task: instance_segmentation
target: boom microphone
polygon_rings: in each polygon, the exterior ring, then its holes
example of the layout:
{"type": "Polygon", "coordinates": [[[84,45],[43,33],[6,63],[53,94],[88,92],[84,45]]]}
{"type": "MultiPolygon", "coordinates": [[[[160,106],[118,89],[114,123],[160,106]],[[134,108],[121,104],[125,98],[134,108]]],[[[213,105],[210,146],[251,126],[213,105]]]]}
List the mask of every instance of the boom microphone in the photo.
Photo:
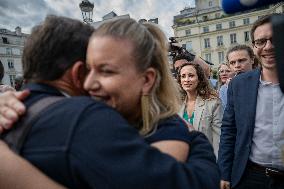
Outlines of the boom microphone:
{"type": "Polygon", "coordinates": [[[222,7],[225,13],[226,12],[228,14],[234,13],[251,9],[257,8],[263,6],[265,6],[271,4],[275,4],[275,3],[283,1],[284,0],[222,0],[222,7]]]}

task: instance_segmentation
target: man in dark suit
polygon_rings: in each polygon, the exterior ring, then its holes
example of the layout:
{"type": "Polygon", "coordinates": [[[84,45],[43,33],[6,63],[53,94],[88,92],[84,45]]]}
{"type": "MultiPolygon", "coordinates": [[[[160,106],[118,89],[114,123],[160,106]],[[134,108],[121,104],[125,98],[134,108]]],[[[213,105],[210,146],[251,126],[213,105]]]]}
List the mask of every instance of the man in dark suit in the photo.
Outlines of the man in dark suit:
{"type": "MultiPolygon", "coordinates": [[[[126,122],[116,111],[102,103],[88,97],[78,97],[85,94],[82,86],[87,72],[85,62],[85,54],[89,37],[93,31],[91,27],[78,21],[62,17],[49,16],[42,24],[34,28],[29,40],[27,40],[23,55],[24,77],[28,83],[27,88],[31,91],[31,95],[25,100],[25,104],[28,108],[37,101],[48,96],[66,96],[63,100],[47,108],[33,126],[22,149],[22,155],[52,179],[69,188],[120,188],[127,189],[174,188],[209,189],[218,187],[219,174],[212,148],[204,135],[194,132],[188,135],[192,138],[188,163],[181,163],[151,147],[141,138],[137,131],[126,122]]],[[[6,175],[1,172],[1,177],[6,175]]],[[[2,101],[0,104],[8,103],[2,101]]]]}
{"type": "Polygon", "coordinates": [[[272,26],[270,22],[271,16],[266,16],[255,22],[251,31],[251,36],[255,55],[261,60],[262,68],[238,75],[230,82],[228,90],[228,102],[224,113],[221,131],[221,135],[218,160],[219,167],[221,171],[221,189],[231,188],[238,189],[277,189],[284,188],[284,166],[282,154],[282,150],[284,142],[282,134],[284,129],[284,111],[283,113],[284,101],[283,95],[280,90],[276,67],[274,48],[272,41],[272,26]]]}

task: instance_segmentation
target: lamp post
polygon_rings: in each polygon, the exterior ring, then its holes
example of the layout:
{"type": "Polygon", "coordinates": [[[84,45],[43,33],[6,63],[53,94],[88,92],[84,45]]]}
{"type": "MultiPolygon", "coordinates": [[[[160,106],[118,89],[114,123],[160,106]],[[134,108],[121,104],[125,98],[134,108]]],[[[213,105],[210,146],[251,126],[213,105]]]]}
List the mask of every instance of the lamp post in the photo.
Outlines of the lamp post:
{"type": "Polygon", "coordinates": [[[89,2],[88,0],[83,0],[79,5],[80,8],[82,13],[83,21],[88,24],[92,23],[93,22],[92,18],[93,16],[93,12],[94,4],[89,2]]]}

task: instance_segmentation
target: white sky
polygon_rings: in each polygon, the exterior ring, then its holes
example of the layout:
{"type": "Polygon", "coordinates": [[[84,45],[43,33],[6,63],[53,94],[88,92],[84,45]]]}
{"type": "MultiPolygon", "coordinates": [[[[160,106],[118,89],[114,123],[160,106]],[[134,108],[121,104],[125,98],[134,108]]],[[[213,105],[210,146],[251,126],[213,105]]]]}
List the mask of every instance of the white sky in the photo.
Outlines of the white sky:
{"type": "MultiPolygon", "coordinates": [[[[52,14],[74,18],[82,20],[81,12],[78,4],[83,0],[0,0],[0,28],[5,28],[13,31],[18,26],[22,27],[22,32],[26,33],[30,33],[31,28],[38,23],[44,20],[45,16],[48,14],[52,14]]],[[[138,20],[142,18],[149,19],[159,17],[159,24],[168,37],[173,36],[173,31],[171,27],[173,24],[173,16],[179,14],[179,11],[188,6],[194,6],[194,0],[88,0],[94,4],[93,21],[101,21],[103,16],[112,11],[113,11],[118,15],[122,15],[129,14],[131,18],[138,20]]]]}

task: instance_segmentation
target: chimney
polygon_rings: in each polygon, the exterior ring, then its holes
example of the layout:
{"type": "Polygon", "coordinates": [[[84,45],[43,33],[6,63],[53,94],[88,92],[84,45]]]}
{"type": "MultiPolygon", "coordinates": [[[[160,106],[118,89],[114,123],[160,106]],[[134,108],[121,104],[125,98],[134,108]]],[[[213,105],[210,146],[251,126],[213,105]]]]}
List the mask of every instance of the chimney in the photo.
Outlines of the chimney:
{"type": "Polygon", "coordinates": [[[17,26],[15,29],[16,35],[21,35],[21,27],[17,26]]]}

